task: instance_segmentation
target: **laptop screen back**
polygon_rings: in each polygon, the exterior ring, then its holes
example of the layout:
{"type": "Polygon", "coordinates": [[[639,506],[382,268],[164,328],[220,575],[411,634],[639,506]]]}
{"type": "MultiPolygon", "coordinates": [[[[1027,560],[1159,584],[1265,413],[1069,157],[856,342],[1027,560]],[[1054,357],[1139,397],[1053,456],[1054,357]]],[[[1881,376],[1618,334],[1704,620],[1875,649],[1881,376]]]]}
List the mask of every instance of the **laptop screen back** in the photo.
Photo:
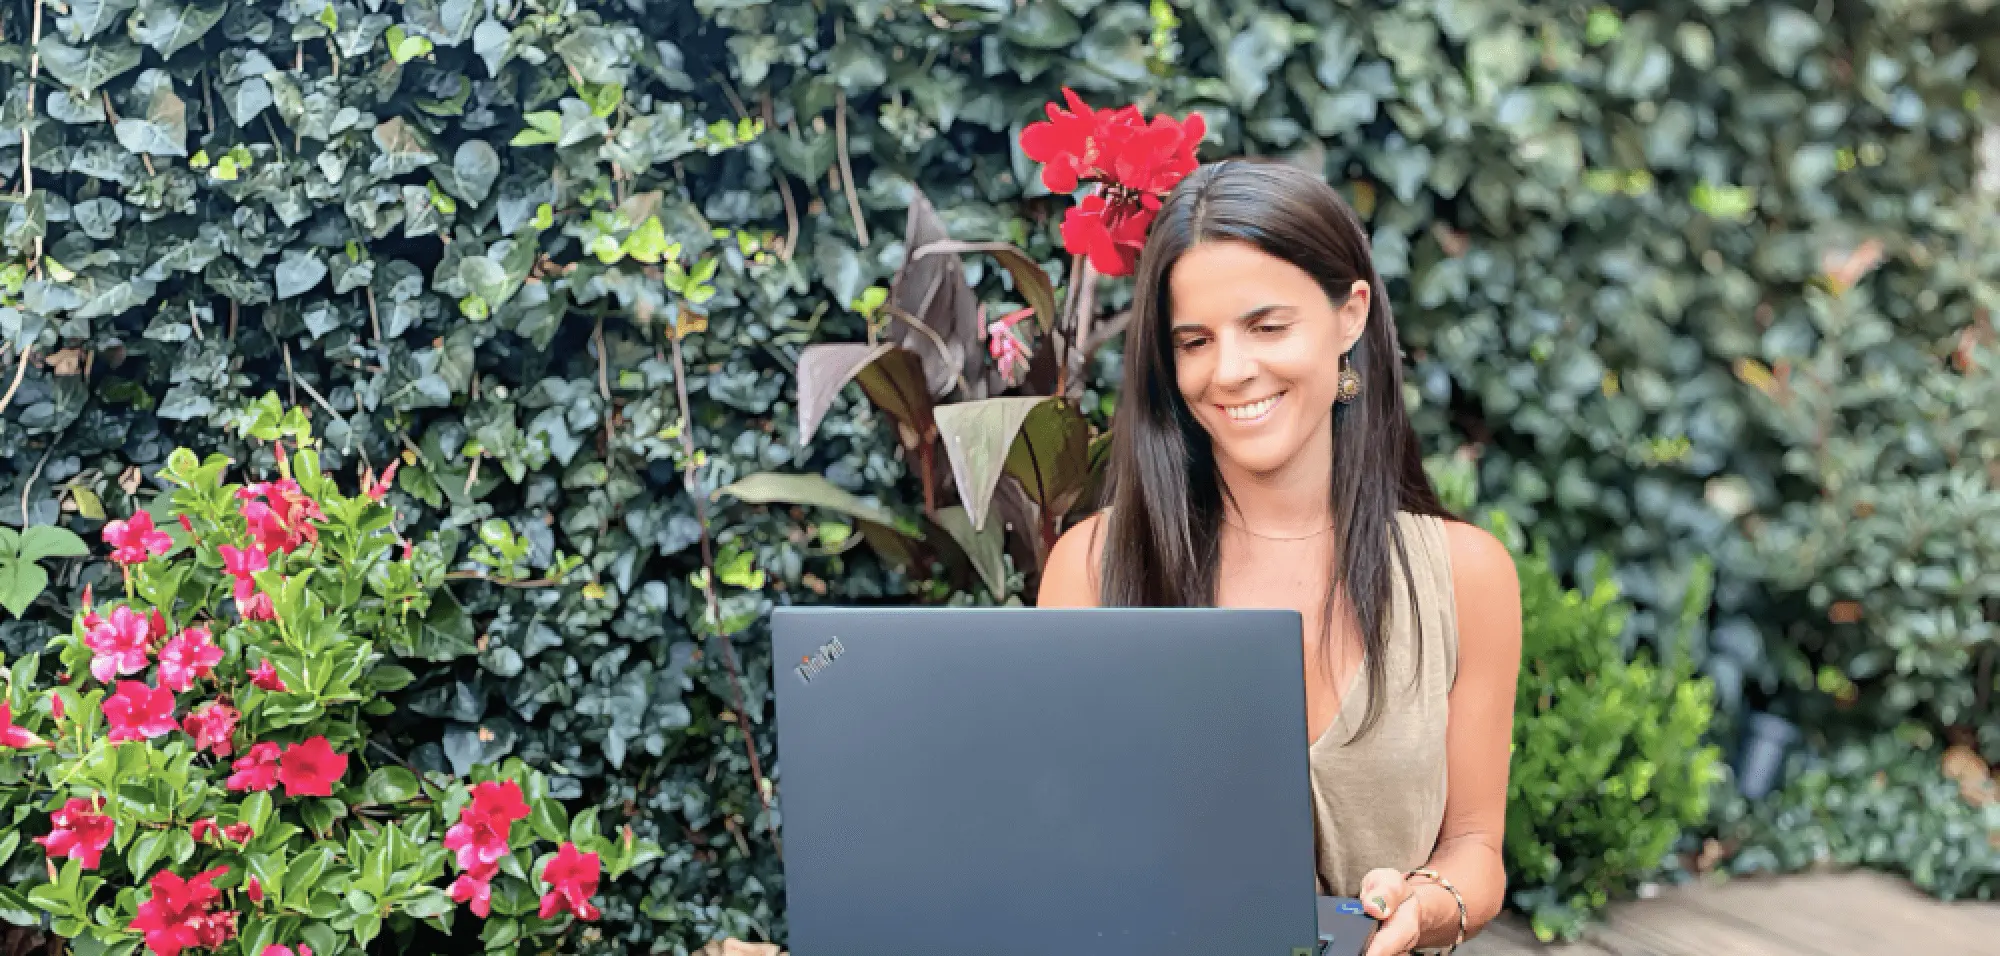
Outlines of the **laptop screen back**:
{"type": "Polygon", "coordinates": [[[1314,947],[1316,923],[1300,625],[1296,612],[1202,609],[781,609],[773,616],[781,808],[790,950],[799,956],[1135,956],[1290,955],[1314,947]]]}

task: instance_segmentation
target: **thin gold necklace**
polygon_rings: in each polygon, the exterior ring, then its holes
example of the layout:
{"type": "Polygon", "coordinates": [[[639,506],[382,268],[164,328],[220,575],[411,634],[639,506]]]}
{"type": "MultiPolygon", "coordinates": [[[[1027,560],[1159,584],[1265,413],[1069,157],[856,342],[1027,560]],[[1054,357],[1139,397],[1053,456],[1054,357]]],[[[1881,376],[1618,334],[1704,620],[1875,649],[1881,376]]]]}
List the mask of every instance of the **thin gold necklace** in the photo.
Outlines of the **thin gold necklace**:
{"type": "Polygon", "coordinates": [[[1244,533],[1261,539],[1275,541],[1302,541],[1314,539],[1333,530],[1331,525],[1321,530],[1308,535],[1294,536],[1279,536],[1260,533],[1224,517],[1224,523],[1244,533]]]}

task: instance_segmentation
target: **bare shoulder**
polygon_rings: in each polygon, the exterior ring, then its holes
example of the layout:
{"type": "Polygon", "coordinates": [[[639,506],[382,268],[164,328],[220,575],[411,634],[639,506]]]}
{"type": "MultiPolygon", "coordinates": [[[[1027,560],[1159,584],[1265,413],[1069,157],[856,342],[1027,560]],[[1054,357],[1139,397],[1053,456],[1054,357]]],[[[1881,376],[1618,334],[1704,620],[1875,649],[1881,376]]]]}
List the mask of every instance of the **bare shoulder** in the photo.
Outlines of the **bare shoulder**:
{"type": "Polygon", "coordinates": [[[1099,603],[1099,570],[1104,538],[1104,513],[1098,512],[1073,525],[1059,537],[1046,559],[1036,602],[1038,607],[1096,607],[1099,603]]]}
{"type": "Polygon", "coordinates": [[[1470,676],[1473,686],[1486,686],[1496,693],[1512,694],[1520,663],[1523,627],[1518,573],[1512,554],[1496,536],[1474,524],[1447,520],[1445,527],[1452,568],[1454,601],[1458,635],[1460,685],[1470,676]]]}

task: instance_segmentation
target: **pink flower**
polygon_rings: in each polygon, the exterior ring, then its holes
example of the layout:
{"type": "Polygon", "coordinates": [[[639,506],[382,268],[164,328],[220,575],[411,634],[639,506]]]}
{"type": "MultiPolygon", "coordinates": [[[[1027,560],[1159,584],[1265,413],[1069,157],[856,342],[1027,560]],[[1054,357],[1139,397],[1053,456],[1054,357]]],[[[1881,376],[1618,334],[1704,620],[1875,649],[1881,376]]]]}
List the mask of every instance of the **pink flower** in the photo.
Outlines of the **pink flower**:
{"type": "Polygon", "coordinates": [[[401,462],[397,459],[390,462],[377,479],[367,484],[363,493],[372,501],[381,501],[392,486],[393,478],[401,462]]]}
{"type": "Polygon", "coordinates": [[[226,840],[239,845],[245,844],[255,835],[252,826],[247,823],[237,823],[222,828],[220,834],[226,840]]]}
{"type": "Polygon", "coordinates": [[[138,681],[118,681],[115,694],[102,703],[102,710],[110,728],[109,741],[114,742],[148,739],[168,733],[179,726],[174,714],[175,698],[173,692],[165,688],[155,688],[138,681]]]}
{"type": "Polygon", "coordinates": [[[599,856],[595,853],[581,853],[573,842],[564,841],[554,859],[545,867],[542,879],[550,885],[550,891],[542,896],[538,915],[545,920],[565,909],[586,921],[597,919],[599,911],[589,900],[597,891],[600,869],[599,856]]]}
{"type": "Polygon", "coordinates": [[[93,677],[108,684],[116,677],[137,673],[149,666],[150,642],[153,633],[151,621],[128,606],[121,605],[112,609],[108,620],[96,616],[94,611],[85,617],[86,626],[90,628],[84,637],[84,643],[93,653],[90,667],[93,677]]]}
{"type": "Polygon", "coordinates": [[[233,752],[233,732],[241,714],[227,704],[217,701],[205,704],[192,711],[182,722],[182,729],[193,738],[197,749],[208,750],[218,757],[229,757],[233,752]]]}
{"type": "Polygon", "coordinates": [[[274,664],[268,657],[258,663],[248,674],[253,685],[261,689],[272,692],[284,692],[288,689],[275,670],[274,664]]]}
{"type": "Polygon", "coordinates": [[[232,764],[233,772],[224,785],[231,791],[269,791],[278,784],[280,750],[276,743],[265,741],[253,744],[246,753],[232,764]]]}
{"type": "Polygon", "coordinates": [[[160,681],[163,686],[176,692],[184,692],[191,688],[195,679],[208,677],[223,657],[223,650],[214,644],[207,627],[190,627],[168,641],[160,653],[160,681]]]}
{"type": "Polygon", "coordinates": [[[331,787],[345,772],[349,758],[334,751],[324,736],[317,736],[284,749],[277,777],[288,797],[317,796],[331,796],[331,787]]]}
{"type": "Polygon", "coordinates": [[[1028,361],[1028,354],[1025,345],[1011,332],[1015,325],[1033,314],[1033,308],[1024,308],[1000,318],[989,324],[987,330],[989,353],[995,359],[1004,378],[1013,379],[1016,367],[1025,367],[1028,361]]]}
{"type": "Polygon", "coordinates": [[[151,514],[143,511],[136,511],[130,519],[110,522],[103,528],[103,539],[114,548],[112,560],[122,565],[142,563],[154,555],[164,555],[172,546],[172,538],[164,532],[156,530],[151,514]]]}
{"type": "MultiPolygon", "coordinates": [[[[37,746],[45,746],[47,742],[23,728],[14,725],[11,705],[0,701],[0,747],[15,749],[25,749],[37,746]]],[[[60,708],[60,696],[54,698],[60,708]]]]}
{"type": "Polygon", "coordinates": [[[471,872],[461,872],[450,888],[450,896],[455,902],[464,903],[469,902],[472,912],[483,918],[490,914],[490,901],[491,891],[490,880],[476,878],[471,872]]]}
{"type": "Polygon", "coordinates": [[[259,592],[246,601],[242,599],[237,600],[239,614],[245,622],[257,621],[275,620],[275,610],[270,595],[259,592]]]}
{"type": "Polygon", "coordinates": [[[195,534],[190,518],[184,513],[176,516],[179,523],[189,535],[195,534]]]}
{"type": "Polygon", "coordinates": [[[150,879],[151,898],[139,904],[137,914],[127,928],[144,935],[147,948],[156,956],[177,956],[184,948],[217,948],[234,936],[236,912],[213,909],[221,900],[221,892],[212,886],[213,879],[227,872],[227,867],[216,867],[185,881],[169,870],[161,870],[150,879]]]}
{"type": "Polygon", "coordinates": [[[242,514],[259,548],[267,553],[288,552],[304,542],[317,541],[317,528],[311,522],[325,518],[317,504],[307,497],[294,481],[286,479],[276,482],[259,482],[238,490],[237,497],[247,503],[242,508],[242,514]]]}
{"type": "MultiPolygon", "coordinates": [[[[253,904],[261,904],[265,898],[265,894],[261,882],[253,876],[246,879],[245,890],[246,895],[253,904]]],[[[272,947],[267,947],[265,954],[269,956],[272,947]]],[[[275,947],[281,949],[284,947],[275,947]]]]}
{"type": "Polygon", "coordinates": [[[190,827],[190,836],[198,842],[206,841],[209,837],[218,836],[227,841],[240,845],[246,843],[254,834],[251,827],[244,823],[233,824],[226,827],[218,825],[212,817],[196,821],[190,827]]]}
{"type": "Polygon", "coordinates": [[[52,833],[35,839],[42,845],[50,859],[74,858],[84,870],[98,867],[104,849],[115,836],[115,824],[111,817],[96,812],[98,808],[90,799],[72,798],[51,815],[52,833]]]}
{"type": "Polygon", "coordinates": [[[203,842],[209,837],[215,835],[219,829],[213,818],[206,818],[196,821],[190,825],[189,833],[191,838],[199,842],[203,842]]]}
{"type": "Polygon", "coordinates": [[[256,548],[240,549],[230,545],[222,545],[217,549],[224,561],[224,571],[234,579],[234,595],[239,601],[255,590],[254,573],[268,569],[268,558],[265,552],[256,548]]]}

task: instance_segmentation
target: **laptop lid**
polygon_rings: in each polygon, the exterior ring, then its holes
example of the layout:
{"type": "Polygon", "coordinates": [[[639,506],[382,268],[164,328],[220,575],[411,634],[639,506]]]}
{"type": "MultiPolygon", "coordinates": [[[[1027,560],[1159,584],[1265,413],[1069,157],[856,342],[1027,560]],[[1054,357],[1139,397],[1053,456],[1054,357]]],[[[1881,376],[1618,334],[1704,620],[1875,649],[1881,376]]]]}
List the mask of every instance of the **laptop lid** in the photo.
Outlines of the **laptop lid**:
{"type": "Polygon", "coordinates": [[[800,956],[1291,956],[1316,950],[1316,907],[1300,620],[1296,612],[1211,609],[876,609],[782,608],[773,617],[781,813],[791,951],[800,956]]]}

